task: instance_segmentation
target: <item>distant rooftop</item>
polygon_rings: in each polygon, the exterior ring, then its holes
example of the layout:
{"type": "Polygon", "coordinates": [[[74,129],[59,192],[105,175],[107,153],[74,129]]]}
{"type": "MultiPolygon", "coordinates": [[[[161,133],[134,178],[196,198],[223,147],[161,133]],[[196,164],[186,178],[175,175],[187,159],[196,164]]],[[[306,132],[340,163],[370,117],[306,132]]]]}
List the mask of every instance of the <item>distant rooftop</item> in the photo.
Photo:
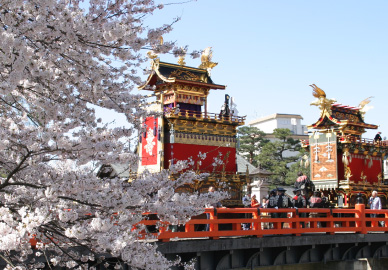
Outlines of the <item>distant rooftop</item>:
{"type": "Polygon", "coordinates": [[[272,173],[267,170],[261,168],[257,168],[255,169],[251,171],[250,170],[250,175],[257,175],[255,174],[264,175],[273,175],[273,173],[272,173]]]}
{"type": "Polygon", "coordinates": [[[273,119],[282,118],[291,118],[302,119],[303,121],[303,117],[301,115],[297,114],[288,114],[276,113],[274,114],[273,114],[263,117],[253,120],[252,121],[248,123],[248,125],[252,125],[258,123],[259,123],[273,119]]]}
{"type": "Polygon", "coordinates": [[[236,156],[237,172],[237,173],[241,174],[245,174],[248,166],[248,169],[249,173],[250,173],[255,170],[256,170],[256,167],[255,167],[246,160],[241,156],[237,154],[236,156]]]}

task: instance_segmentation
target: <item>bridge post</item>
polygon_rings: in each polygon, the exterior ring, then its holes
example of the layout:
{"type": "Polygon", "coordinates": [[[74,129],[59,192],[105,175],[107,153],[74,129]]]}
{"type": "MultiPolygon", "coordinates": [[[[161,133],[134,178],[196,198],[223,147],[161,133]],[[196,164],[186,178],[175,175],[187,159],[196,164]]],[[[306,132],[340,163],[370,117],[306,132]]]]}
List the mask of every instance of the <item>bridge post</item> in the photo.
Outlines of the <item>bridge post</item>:
{"type": "Polygon", "coordinates": [[[194,232],[195,230],[195,226],[194,224],[186,223],[185,228],[185,232],[187,233],[194,232]]]}
{"type": "MultiPolygon", "coordinates": [[[[326,216],[328,220],[328,222],[326,222],[326,227],[330,228],[334,228],[335,226],[333,219],[334,218],[333,216],[333,212],[332,208],[330,208],[330,212],[328,212],[326,216]]],[[[334,235],[334,231],[329,231],[331,232],[326,232],[326,234],[334,235]]]]}
{"type": "MultiPolygon", "coordinates": [[[[383,227],[386,227],[384,228],[388,227],[388,222],[386,221],[384,221],[384,223],[383,227]]],[[[387,220],[388,217],[388,213],[386,212],[384,216],[387,220]]],[[[387,233],[387,231],[384,232],[387,233]]]]}
{"type": "Polygon", "coordinates": [[[356,233],[367,234],[366,219],[365,210],[365,206],[363,203],[359,203],[355,205],[355,210],[357,210],[356,214],[355,215],[357,221],[356,222],[356,227],[361,229],[356,233]]]}
{"type": "MultiPolygon", "coordinates": [[[[218,232],[218,224],[216,223],[210,223],[209,227],[209,231],[212,232],[218,232]]],[[[217,219],[217,210],[218,209],[214,208],[214,211],[209,213],[210,215],[210,216],[209,220],[213,220],[217,219]]],[[[211,239],[215,240],[219,239],[219,236],[216,236],[212,237],[208,237],[211,239]]]]}

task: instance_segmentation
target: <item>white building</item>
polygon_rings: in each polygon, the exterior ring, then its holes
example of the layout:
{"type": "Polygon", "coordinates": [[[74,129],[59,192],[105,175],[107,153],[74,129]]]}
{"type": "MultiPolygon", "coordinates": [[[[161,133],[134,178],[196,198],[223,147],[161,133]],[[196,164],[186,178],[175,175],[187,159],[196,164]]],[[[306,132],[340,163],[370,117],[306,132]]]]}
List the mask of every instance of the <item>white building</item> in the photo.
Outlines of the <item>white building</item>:
{"type": "Polygon", "coordinates": [[[272,133],[274,129],[279,128],[286,128],[290,130],[293,134],[306,136],[305,132],[307,131],[307,127],[301,124],[301,120],[304,118],[300,115],[292,114],[284,114],[276,113],[271,115],[260,118],[252,121],[247,124],[250,126],[255,127],[268,134],[272,133]]]}
{"type": "MultiPolygon", "coordinates": [[[[300,115],[294,114],[283,114],[277,113],[259,118],[248,123],[249,127],[255,127],[267,134],[265,138],[271,141],[277,140],[273,134],[273,130],[279,128],[285,128],[290,130],[293,134],[292,138],[296,140],[308,140],[307,129],[306,125],[302,125],[301,121],[304,118],[300,115]]],[[[296,155],[297,153],[287,151],[283,154],[287,157],[296,155]]]]}

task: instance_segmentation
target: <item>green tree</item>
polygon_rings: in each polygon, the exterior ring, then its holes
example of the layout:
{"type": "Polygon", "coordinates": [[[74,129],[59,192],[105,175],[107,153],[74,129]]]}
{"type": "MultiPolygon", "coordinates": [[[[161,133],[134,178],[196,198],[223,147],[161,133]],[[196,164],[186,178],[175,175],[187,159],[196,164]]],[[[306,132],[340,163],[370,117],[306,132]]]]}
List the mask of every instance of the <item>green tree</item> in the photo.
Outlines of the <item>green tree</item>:
{"type": "Polygon", "coordinates": [[[259,129],[255,127],[244,126],[240,128],[239,127],[238,131],[240,143],[240,148],[239,146],[238,153],[245,158],[253,165],[258,167],[258,163],[256,157],[259,153],[261,149],[269,140],[265,139],[266,134],[259,129]]]}
{"type": "Polygon", "coordinates": [[[295,163],[299,158],[298,154],[301,149],[301,146],[298,140],[293,139],[291,131],[288,129],[284,129],[280,128],[278,129],[274,129],[273,134],[276,140],[268,142],[263,146],[257,159],[261,167],[268,170],[274,174],[272,178],[274,184],[287,184],[287,176],[290,171],[291,164],[295,163]]]}
{"type": "Polygon", "coordinates": [[[294,184],[297,178],[297,175],[299,171],[303,172],[304,174],[310,178],[310,166],[308,156],[308,152],[303,148],[301,148],[298,155],[298,160],[290,166],[285,180],[286,184],[294,184]]]}

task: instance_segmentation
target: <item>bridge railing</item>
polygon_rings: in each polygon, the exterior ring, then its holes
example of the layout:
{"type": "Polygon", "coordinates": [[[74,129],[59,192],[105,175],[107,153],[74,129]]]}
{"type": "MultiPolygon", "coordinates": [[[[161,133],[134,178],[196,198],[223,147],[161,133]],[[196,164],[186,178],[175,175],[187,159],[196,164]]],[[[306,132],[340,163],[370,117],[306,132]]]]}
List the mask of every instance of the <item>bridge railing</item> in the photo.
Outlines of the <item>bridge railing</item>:
{"type": "Polygon", "coordinates": [[[279,235],[290,234],[299,236],[303,234],[320,233],[332,234],[339,233],[355,233],[366,234],[372,232],[388,232],[388,210],[375,210],[365,209],[365,205],[359,204],[353,209],[344,209],[302,208],[298,209],[288,208],[283,209],[257,208],[207,208],[204,212],[208,214],[209,218],[202,216],[194,217],[188,222],[184,226],[185,231],[179,231],[175,232],[171,231],[171,227],[167,222],[162,223],[157,220],[149,220],[141,222],[146,225],[153,225],[158,226],[158,232],[154,235],[161,241],[169,241],[173,238],[201,238],[208,237],[211,239],[218,239],[221,237],[228,237],[249,236],[262,237],[266,235],[279,235]],[[242,226],[243,222],[250,224],[250,230],[243,230],[242,226]],[[243,214],[251,214],[252,218],[245,218],[243,214]],[[205,231],[206,224],[209,224],[209,230],[205,231]],[[378,215],[374,218],[370,215],[378,215]]]}

